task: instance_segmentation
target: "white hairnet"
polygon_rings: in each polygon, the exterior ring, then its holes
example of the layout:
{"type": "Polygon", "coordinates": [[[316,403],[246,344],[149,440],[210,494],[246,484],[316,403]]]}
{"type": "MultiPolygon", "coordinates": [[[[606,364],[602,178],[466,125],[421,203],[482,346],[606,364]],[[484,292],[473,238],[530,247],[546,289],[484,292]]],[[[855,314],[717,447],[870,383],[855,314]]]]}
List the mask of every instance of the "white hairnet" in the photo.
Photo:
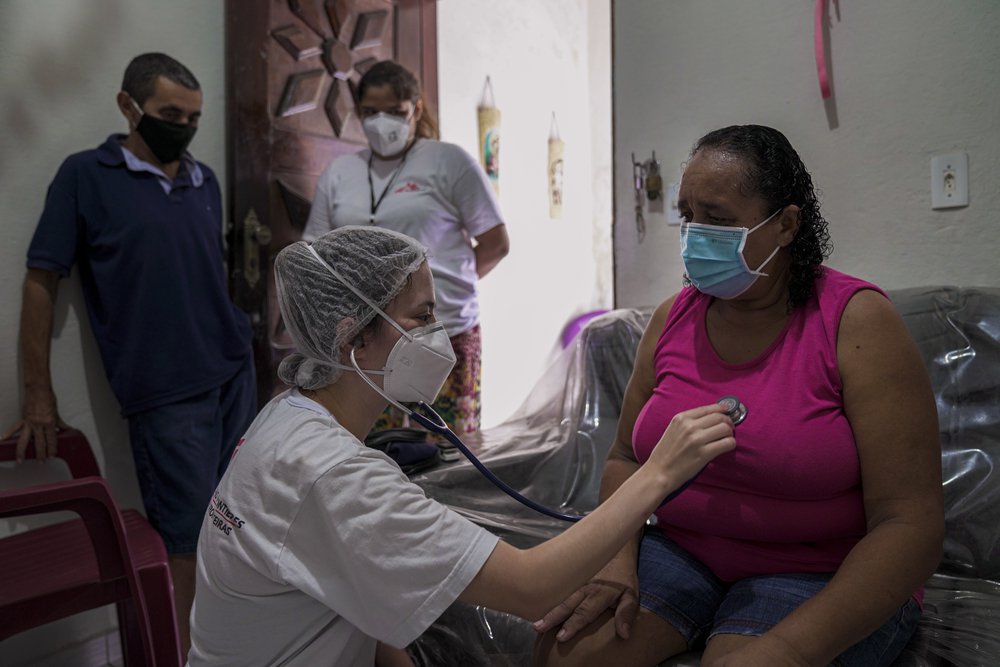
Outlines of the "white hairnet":
{"type": "MultiPolygon", "coordinates": [[[[298,350],[281,361],[277,374],[284,383],[304,389],[317,389],[333,383],[342,371],[332,364],[339,363],[339,352],[343,345],[353,340],[376,315],[375,311],[314,257],[306,242],[299,241],[281,250],[274,260],[275,283],[277,298],[284,323],[298,350]]],[[[408,278],[425,261],[427,249],[412,237],[377,227],[349,226],[336,229],[321,236],[312,243],[313,250],[348,282],[383,310],[404,287],[408,278]]]]}

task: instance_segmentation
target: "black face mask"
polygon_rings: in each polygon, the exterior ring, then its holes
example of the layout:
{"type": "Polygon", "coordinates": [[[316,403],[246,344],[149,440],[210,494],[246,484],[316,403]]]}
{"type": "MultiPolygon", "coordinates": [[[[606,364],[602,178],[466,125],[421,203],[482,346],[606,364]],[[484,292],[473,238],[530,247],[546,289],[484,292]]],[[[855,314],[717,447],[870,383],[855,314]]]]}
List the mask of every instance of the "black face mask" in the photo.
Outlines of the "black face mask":
{"type": "Polygon", "coordinates": [[[159,161],[165,165],[179,160],[195,135],[197,126],[180,124],[153,117],[145,112],[136,127],[138,133],[159,161]]]}

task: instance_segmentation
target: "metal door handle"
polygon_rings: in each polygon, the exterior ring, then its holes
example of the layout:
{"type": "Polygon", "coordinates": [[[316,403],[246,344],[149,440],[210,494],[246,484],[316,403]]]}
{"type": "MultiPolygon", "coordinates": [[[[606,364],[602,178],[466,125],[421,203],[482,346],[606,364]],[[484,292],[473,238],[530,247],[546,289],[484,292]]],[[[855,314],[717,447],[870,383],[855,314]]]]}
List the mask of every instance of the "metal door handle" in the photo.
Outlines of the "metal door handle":
{"type": "Polygon", "coordinates": [[[254,287],[260,279],[260,246],[268,246],[272,239],[272,233],[269,227],[260,223],[252,207],[243,222],[243,241],[244,261],[243,272],[246,280],[250,287],[254,287]]]}

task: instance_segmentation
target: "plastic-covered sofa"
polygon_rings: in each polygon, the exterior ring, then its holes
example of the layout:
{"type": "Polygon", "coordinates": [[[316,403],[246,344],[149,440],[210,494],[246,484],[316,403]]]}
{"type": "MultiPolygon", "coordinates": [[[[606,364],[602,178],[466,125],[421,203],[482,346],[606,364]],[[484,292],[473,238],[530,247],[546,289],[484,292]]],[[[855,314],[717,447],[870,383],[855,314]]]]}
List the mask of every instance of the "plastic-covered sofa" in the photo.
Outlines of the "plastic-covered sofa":
{"type": "MultiPolygon", "coordinates": [[[[946,535],[943,560],[926,587],[924,612],[918,632],[896,664],[909,667],[1000,665],[1000,472],[996,469],[1000,461],[1000,288],[925,287],[896,291],[890,295],[919,347],[933,384],[939,414],[946,513],[946,535]]],[[[584,513],[595,506],[603,463],[612,440],[637,344],[651,310],[621,309],[592,320],[558,358],[516,413],[507,422],[466,439],[468,443],[497,475],[535,501],[572,513],[584,513]]],[[[528,622],[511,615],[457,603],[411,647],[411,654],[426,665],[528,666],[536,635],[528,622]]],[[[565,523],[533,513],[497,490],[466,461],[439,466],[412,478],[429,494],[517,546],[530,546],[565,529],[565,523]]],[[[663,663],[676,667],[698,664],[698,655],[692,652],[663,663]]]]}

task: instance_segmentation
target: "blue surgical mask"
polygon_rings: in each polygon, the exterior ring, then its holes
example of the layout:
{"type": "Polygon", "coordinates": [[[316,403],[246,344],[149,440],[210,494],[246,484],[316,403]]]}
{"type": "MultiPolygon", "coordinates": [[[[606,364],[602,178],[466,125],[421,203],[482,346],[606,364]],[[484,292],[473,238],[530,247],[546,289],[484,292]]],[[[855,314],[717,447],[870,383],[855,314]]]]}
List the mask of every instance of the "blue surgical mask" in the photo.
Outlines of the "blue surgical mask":
{"type": "Polygon", "coordinates": [[[784,206],[753,228],[720,226],[695,223],[685,223],[681,225],[681,253],[688,279],[700,292],[722,299],[735,298],[748,290],[760,276],[768,276],[761,270],[778,254],[779,245],[755,271],[749,268],[742,254],[748,235],[769,222],[782,211],[784,206]]]}

